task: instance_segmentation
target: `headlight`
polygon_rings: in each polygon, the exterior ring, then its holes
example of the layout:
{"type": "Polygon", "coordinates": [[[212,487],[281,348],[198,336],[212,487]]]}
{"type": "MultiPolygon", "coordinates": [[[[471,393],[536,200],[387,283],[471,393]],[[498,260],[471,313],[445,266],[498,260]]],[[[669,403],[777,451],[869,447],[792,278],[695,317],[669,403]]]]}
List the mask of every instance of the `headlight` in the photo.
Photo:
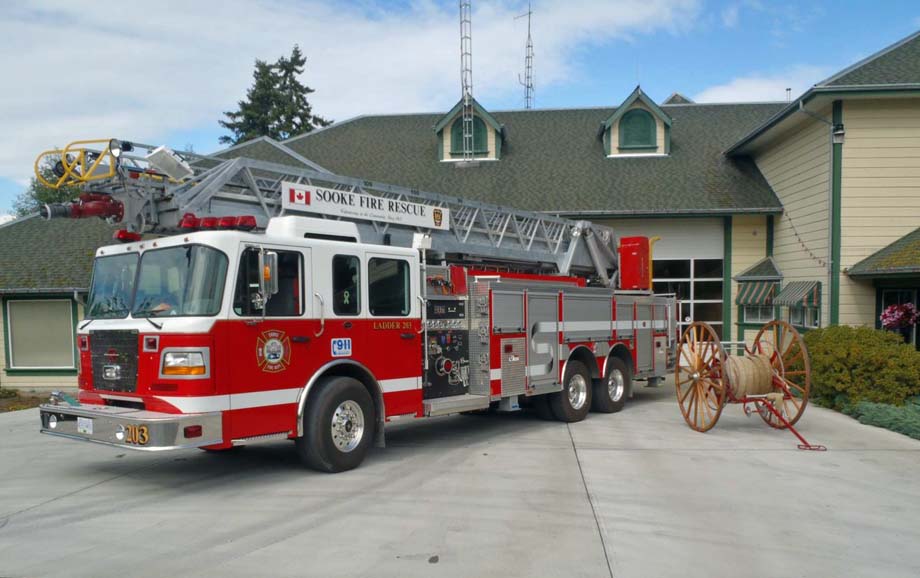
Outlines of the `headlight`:
{"type": "Polygon", "coordinates": [[[207,375],[207,369],[204,352],[198,351],[189,351],[187,352],[168,352],[164,354],[162,365],[162,375],[168,375],[186,376],[207,375]]]}

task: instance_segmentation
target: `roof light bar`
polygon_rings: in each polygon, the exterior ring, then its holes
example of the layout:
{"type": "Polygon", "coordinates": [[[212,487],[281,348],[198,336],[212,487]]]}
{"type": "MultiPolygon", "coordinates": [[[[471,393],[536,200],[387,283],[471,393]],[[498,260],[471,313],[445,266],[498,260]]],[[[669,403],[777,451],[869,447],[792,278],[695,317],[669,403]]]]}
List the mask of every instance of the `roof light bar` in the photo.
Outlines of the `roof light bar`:
{"type": "Polygon", "coordinates": [[[118,229],[113,235],[113,239],[125,243],[141,241],[141,234],[135,232],[131,232],[126,229],[118,229]]]}

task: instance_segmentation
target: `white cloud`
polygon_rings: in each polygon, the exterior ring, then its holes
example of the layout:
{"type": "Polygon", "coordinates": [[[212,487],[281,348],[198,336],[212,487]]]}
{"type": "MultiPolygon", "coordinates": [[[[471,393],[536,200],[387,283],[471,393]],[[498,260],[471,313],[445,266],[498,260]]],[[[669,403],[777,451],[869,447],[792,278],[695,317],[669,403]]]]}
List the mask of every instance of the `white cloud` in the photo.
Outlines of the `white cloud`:
{"type": "MultiPolygon", "coordinates": [[[[0,91],[0,124],[5,132],[0,144],[0,176],[23,183],[37,152],[80,138],[120,137],[155,143],[176,132],[215,129],[222,111],[233,109],[250,85],[254,58],[274,60],[299,42],[308,59],[304,82],[316,90],[311,100],[316,113],[339,120],[366,113],[445,110],[459,98],[459,46],[456,3],[415,0],[395,14],[384,3],[358,2],[356,6],[309,0],[296,3],[237,0],[198,2],[166,0],[144,10],[129,2],[72,2],[61,0],[43,0],[5,8],[0,27],[0,53],[13,56],[4,61],[4,90],[0,91]]],[[[699,12],[697,0],[573,0],[563,3],[547,1],[535,3],[534,36],[537,41],[537,80],[540,88],[570,80],[577,72],[577,49],[615,39],[663,30],[678,32],[691,25],[699,12]]],[[[482,100],[506,97],[521,91],[517,81],[523,55],[524,23],[512,19],[525,8],[522,0],[475,2],[473,25],[475,94],[482,100]]]]}
{"type": "Polygon", "coordinates": [[[11,214],[0,214],[0,225],[5,224],[12,221],[16,219],[16,216],[11,214]]]}
{"type": "Polygon", "coordinates": [[[733,28],[738,24],[739,16],[740,6],[735,3],[724,8],[721,13],[721,17],[724,27],[733,28]]]}
{"type": "Polygon", "coordinates": [[[786,88],[791,88],[791,97],[796,98],[817,82],[827,77],[833,70],[827,67],[806,65],[799,65],[782,72],[770,74],[753,74],[735,78],[725,83],[707,88],[693,97],[698,102],[734,102],[779,101],[786,100],[786,88]]]}

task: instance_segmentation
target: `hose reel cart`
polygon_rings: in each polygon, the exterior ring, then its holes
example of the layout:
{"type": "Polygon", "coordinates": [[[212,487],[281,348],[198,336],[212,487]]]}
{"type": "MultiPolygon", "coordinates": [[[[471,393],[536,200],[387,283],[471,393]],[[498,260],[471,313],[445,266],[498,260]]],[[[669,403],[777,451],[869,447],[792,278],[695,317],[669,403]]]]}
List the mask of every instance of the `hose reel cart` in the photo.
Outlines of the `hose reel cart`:
{"type": "Polygon", "coordinates": [[[811,380],[811,366],[808,351],[801,334],[785,321],[771,321],[759,330],[750,348],[745,347],[743,355],[730,355],[711,326],[703,322],[695,322],[688,326],[679,341],[675,375],[676,393],[681,412],[688,425],[696,431],[705,432],[715,426],[726,403],[741,404],[747,416],[757,413],[769,426],[778,429],[788,429],[800,440],[799,449],[824,451],[826,447],[808,443],[793,426],[800,419],[808,402],[811,380]]]}

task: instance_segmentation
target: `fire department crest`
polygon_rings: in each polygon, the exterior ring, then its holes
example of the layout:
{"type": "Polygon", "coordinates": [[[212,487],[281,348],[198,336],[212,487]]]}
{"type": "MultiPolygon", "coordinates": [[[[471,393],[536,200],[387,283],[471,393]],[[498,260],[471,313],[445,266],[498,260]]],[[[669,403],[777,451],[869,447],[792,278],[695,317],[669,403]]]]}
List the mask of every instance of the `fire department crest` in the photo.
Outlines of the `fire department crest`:
{"type": "Polygon", "coordinates": [[[433,217],[434,223],[436,227],[440,227],[443,220],[443,213],[441,209],[437,208],[433,210],[433,217]]]}
{"type": "Polygon", "coordinates": [[[285,370],[290,364],[291,352],[291,346],[289,337],[283,331],[275,330],[269,330],[262,333],[257,342],[257,359],[259,367],[263,371],[273,373],[279,372],[285,370]]]}

